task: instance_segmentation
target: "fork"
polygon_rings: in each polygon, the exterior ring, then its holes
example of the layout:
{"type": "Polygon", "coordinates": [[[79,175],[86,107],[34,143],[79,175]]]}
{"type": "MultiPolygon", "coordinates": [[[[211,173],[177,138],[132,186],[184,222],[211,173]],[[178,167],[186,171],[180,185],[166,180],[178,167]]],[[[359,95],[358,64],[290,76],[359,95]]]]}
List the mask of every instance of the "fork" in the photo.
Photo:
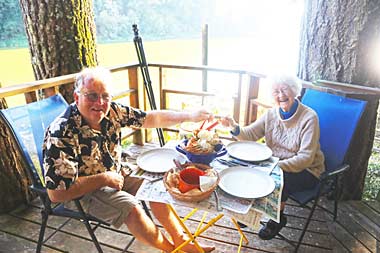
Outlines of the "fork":
{"type": "Polygon", "coordinates": [[[215,198],[217,211],[221,212],[222,210],[222,208],[220,204],[219,197],[217,191],[217,189],[216,189],[213,191],[215,198]]]}

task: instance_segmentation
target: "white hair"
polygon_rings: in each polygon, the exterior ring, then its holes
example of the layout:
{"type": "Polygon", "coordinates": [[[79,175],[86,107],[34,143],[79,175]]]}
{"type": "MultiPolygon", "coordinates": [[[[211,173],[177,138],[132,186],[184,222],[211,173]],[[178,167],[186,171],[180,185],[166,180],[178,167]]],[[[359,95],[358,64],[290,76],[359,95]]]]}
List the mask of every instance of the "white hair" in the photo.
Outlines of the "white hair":
{"type": "Polygon", "coordinates": [[[272,88],[275,84],[276,85],[282,84],[288,86],[292,92],[294,96],[295,97],[299,95],[301,95],[300,94],[302,87],[301,81],[295,76],[284,74],[280,74],[282,75],[275,75],[268,77],[270,83],[272,88]]]}
{"type": "Polygon", "coordinates": [[[110,84],[112,80],[112,75],[110,71],[106,68],[97,66],[99,67],[93,67],[85,68],[75,76],[74,91],[77,93],[79,93],[85,83],[86,82],[90,80],[96,79],[101,81],[105,84],[110,84]]]}

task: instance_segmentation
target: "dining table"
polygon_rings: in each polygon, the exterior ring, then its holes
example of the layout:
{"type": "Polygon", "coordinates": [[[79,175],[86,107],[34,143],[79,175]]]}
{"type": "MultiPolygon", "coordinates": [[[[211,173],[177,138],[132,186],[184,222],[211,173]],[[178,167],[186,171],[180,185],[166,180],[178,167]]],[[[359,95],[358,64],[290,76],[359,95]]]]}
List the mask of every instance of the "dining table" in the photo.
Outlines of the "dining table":
{"type": "MultiPolygon", "coordinates": [[[[150,144],[142,146],[134,145],[129,147],[124,151],[128,154],[126,163],[133,171],[131,176],[143,178],[145,179],[136,194],[136,198],[143,201],[150,201],[166,203],[175,211],[174,206],[178,205],[193,208],[193,210],[202,210],[206,213],[212,213],[216,215],[211,221],[211,223],[191,234],[189,241],[195,238],[218,220],[224,216],[230,217],[241,233],[240,246],[243,240],[248,243],[247,239],[236,222],[238,221],[255,230],[260,229],[260,221],[263,219],[271,219],[278,222],[280,215],[281,194],[283,186],[283,173],[281,169],[277,164],[279,159],[272,156],[266,160],[253,163],[245,162],[230,156],[227,154],[212,161],[209,165],[219,173],[219,175],[229,173],[243,173],[253,173],[254,176],[261,175],[266,179],[270,178],[270,183],[257,181],[258,186],[252,195],[245,196],[243,192],[236,191],[232,186],[231,190],[225,186],[221,187],[220,182],[214,193],[208,198],[204,200],[196,202],[181,201],[171,196],[165,187],[163,181],[164,172],[160,171],[158,172],[141,169],[141,161],[137,164],[138,159],[151,150],[156,150],[165,149],[165,153],[169,149],[173,149],[178,142],[174,141],[169,141],[164,147],[160,147],[154,144],[150,144]]],[[[185,225],[184,230],[188,230],[185,225]]]]}

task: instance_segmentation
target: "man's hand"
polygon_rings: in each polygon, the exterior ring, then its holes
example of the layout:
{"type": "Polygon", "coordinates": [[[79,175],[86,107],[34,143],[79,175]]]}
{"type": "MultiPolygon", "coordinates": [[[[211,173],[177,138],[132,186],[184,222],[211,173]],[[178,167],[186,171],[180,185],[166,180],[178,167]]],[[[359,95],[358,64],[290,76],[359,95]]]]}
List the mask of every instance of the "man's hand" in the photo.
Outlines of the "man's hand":
{"type": "Polygon", "coordinates": [[[118,173],[114,171],[106,171],[104,174],[104,175],[106,178],[106,182],[107,186],[115,189],[119,191],[122,189],[124,183],[124,179],[123,175],[118,173]]]}
{"type": "Polygon", "coordinates": [[[68,189],[54,190],[47,189],[49,197],[52,202],[62,202],[71,200],[82,196],[88,193],[106,186],[110,187],[117,190],[121,190],[123,186],[124,182],[124,177],[120,174],[115,172],[107,171],[108,172],[100,173],[95,175],[79,177],[68,189]]]}
{"type": "Polygon", "coordinates": [[[189,121],[198,122],[204,120],[213,121],[214,117],[214,115],[212,113],[205,109],[198,109],[200,110],[196,110],[191,113],[189,121]]]}

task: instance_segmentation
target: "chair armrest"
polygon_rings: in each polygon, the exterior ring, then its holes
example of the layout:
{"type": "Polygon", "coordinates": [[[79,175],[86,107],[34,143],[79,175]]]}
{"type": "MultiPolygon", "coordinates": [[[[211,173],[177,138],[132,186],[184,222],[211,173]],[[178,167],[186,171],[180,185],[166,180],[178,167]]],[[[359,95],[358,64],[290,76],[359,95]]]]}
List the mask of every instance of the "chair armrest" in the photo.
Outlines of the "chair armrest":
{"type": "Polygon", "coordinates": [[[349,169],[350,167],[350,165],[346,164],[344,164],[340,166],[333,171],[329,172],[330,173],[326,173],[322,175],[321,176],[321,180],[325,180],[342,173],[349,169]]]}

